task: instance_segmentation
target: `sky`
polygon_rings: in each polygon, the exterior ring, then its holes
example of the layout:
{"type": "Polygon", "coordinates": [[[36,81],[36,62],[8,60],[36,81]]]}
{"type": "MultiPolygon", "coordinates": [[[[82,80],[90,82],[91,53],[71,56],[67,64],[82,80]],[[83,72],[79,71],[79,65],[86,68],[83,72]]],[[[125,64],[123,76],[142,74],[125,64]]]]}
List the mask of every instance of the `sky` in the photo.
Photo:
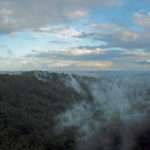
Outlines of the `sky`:
{"type": "Polygon", "coordinates": [[[150,66],[150,0],[0,0],[0,71],[12,70],[10,71],[19,70],[95,70],[149,70],[150,66]]]}

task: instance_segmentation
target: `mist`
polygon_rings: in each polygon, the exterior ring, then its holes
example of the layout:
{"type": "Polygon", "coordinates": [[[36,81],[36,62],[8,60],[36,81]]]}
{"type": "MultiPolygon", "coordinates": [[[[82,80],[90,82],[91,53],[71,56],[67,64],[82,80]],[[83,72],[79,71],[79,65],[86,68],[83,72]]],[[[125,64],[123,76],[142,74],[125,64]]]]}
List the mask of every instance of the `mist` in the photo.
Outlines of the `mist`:
{"type": "Polygon", "coordinates": [[[86,86],[91,95],[91,99],[83,99],[79,101],[75,102],[63,113],[58,116],[58,125],[61,129],[68,128],[74,126],[79,129],[79,135],[77,139],[77,149],[80,150],[117,150],[131,150],[139,148],[144,149],[142,146],[146,147],[147,150],[149,146],[148,141],[150,141],[149,130],[150,121],[149,117],[150,109],[150,83],[149,74],[135,73],[122,74],[112,73],[113,74],[106,75],[102,74],[98,77],[99,76],[87,79],[80,79],[72,78],[75,84],[71,84],[72,87],[81,94],[85,94],[86,92],[84,88],[86,86]],[[145,146],[143,142],[147,142],[145,146]]]}

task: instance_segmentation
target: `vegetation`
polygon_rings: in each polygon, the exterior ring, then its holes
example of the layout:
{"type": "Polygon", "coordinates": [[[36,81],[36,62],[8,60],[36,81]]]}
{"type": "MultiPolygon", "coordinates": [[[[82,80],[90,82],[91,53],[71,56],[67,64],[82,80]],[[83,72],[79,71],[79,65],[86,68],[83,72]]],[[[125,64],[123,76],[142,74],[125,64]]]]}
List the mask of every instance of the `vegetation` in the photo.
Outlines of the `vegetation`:
{"type": "Polygon", "coordinates": [[[57,74],[52,74],[47,78],[47,82],[40,80],[35,76],[33,72],[29,72],[21,75],[0,75],[0,149],[5,150],[64,150],[73,150],[75,142],[75,128],[70,128],[66,129],[62,132],[56,134],[54,129],[56,125],[56,121],[55,117],[60,113],[64,111],[71,103],[77,100],[82,98],[72,87],[67,87],[63,81],[65,79],[65,75],[61,75],[61,79],[57,74]]]}

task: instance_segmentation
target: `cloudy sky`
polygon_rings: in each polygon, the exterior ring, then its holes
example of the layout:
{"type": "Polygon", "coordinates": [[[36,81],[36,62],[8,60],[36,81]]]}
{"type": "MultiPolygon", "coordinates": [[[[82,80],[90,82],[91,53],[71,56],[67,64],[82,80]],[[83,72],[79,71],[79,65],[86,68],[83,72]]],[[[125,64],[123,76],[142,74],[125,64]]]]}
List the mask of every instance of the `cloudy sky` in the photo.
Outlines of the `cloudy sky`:
{"type": "Polygon", "coordinates": [[[0,0],[0,70],[149,70],[150,66],[150,0],[0,0]]]}

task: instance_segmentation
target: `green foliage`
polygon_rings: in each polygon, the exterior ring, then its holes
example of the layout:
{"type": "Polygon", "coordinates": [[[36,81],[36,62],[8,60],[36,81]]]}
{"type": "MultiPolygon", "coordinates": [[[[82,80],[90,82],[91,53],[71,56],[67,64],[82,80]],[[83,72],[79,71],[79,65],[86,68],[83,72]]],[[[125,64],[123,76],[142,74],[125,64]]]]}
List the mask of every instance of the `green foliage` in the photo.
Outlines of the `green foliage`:
{"type": "Polygon", "coordinates": [[[0,150],[64,150],[62,149],[69,150],[73,150],[75,146],[75,133],[73,129],[69,130],[66,130],[62,133],[56,135],[54,129],[56,124],[55,121],[55,117],[60,113],[64,112],[67,107],[73,103],[77,99],[82,99],[83,97],[76,93],[73,88],[67,87],[63,81],[67,79],[64,74],[60,75],[54,74],[49,75],[46,82],[42,80],[37,79],[33,73],[29,72],[30,73],[25,73],[21,75],[0,75],[0,150]]]}

